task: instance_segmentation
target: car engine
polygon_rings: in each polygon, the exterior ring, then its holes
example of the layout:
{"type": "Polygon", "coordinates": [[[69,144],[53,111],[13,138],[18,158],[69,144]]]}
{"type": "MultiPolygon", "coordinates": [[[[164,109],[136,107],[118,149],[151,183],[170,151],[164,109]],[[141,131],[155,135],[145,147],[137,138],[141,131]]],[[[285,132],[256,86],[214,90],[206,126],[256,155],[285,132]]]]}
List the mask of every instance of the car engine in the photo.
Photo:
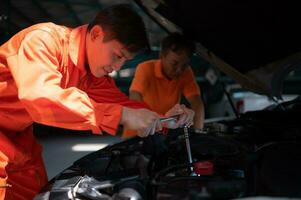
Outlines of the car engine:
{"type": "Polygon", "coordinates": [[[259,111],[245,113],[238,118],[207,123],[203,133],[195,133],[192,129],[188,129],[186,136],[183,128],[172,130],[167,134],[160,133],[144,138],[135,137],[110,146],[90,154],[78,160],[71,166],[51,180],[49,184],[35,199],[106,199],[118,200],[129,199],[156,199],[160,200],[175,199],[230,199],[257,196],[288,197],[301,197],[300,187],[301,183],[301,151],[300,138],[301,134],[300,117],[300,103],[294,103],[259,111]],[[191,151],[189,156],[187,145],[188,138],[191,151]]]}

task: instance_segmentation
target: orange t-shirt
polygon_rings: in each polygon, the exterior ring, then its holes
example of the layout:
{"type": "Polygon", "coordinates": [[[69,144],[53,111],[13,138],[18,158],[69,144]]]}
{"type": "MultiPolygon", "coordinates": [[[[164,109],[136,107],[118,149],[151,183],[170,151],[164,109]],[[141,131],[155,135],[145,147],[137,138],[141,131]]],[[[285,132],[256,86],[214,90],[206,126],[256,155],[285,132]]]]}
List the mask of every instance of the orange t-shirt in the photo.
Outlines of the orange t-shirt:
{"type": "Polygon", "coordinates": [[[200,91],[199,87],[196,82],[192,69],[190,67],[186,69],[182,75],[178,79],[168,80],[162,73],[162,65],[160,60],[152,60],[144,62],[138,65],[136,70],[135,75],[130,88],[130,91],[134,91],[139,92],[142,96],[144,102],[154,111],[158,113],[163,115],[176,104],[180,102],[181,96],[183,95],[187,98],[196,95],[200,95],[200,91]]]}

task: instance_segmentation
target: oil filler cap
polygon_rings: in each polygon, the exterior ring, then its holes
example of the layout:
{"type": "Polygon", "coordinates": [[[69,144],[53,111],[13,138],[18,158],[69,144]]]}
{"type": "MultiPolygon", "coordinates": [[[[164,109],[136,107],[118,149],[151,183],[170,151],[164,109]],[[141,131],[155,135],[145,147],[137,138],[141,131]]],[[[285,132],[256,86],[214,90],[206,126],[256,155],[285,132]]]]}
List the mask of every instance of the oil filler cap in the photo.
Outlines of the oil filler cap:
{"type": "Polygon", "coordinates": [[[197,162],[193,164],[194,168],[194,172],[198,175],[213,175],[214,171],[214,166],[212,162],[210,161],[200,161],[198,162],[197,162]]]}

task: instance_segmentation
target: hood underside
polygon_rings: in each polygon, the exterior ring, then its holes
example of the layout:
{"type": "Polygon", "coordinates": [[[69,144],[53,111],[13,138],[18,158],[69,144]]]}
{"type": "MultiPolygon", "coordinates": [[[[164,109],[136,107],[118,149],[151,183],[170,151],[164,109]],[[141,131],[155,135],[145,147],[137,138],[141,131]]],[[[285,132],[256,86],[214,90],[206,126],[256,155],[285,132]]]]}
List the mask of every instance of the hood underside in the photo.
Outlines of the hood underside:
{"type": "Polygon", "coordinates": [[[188,37],[197,42],[197,53],[214,66],[218,67],[222,71],[237,81],[244,87],[252,91],[274,97],[280,97],[282,92],[282,83],[287,74],[301,65],[301,32],[298,27],[300,18],[297,3],[280,1],[278,2],[270,0],[262,1],[257,0],[249,1],[236,1],[216,0],[204,1],[182,0],[154,0],[135,0],[144,10],[151,17],[168,32],[181,31],[188,37]]]}

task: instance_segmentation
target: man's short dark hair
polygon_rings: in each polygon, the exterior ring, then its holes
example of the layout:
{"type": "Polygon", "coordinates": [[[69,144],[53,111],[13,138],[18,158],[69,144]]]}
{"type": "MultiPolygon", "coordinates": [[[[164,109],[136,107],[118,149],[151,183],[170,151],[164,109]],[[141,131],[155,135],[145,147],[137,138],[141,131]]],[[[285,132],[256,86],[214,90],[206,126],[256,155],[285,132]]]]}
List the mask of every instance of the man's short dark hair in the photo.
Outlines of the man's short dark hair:
{"type": "Polygon", "coordinates": [[[189,40],[183,35],[181,33],[175,32],[176,33],[172,33],[163,39],[161,45],[161,53],[162,55],[166,54],[170,50],[177,53],[182,51],[186,51],[186,53],[191,57],[195,50],[195,46],[193,42],[189,40]]]}
{"type": "Polygon", "coordinates": [[[119,5],[114,5],[106,8],[98,12],[94,20],[89,24],[88,29],[90,31],[94,25],[100,25],[104,31],[105,35],[105,41],[107,41],[115,39],[120,42],[126,47],[129,52],[135,53],[143,49],[148,49],[149,45],[147,37],[144,23],[141,17],[127,4],[117,4],[119,5]]]}

